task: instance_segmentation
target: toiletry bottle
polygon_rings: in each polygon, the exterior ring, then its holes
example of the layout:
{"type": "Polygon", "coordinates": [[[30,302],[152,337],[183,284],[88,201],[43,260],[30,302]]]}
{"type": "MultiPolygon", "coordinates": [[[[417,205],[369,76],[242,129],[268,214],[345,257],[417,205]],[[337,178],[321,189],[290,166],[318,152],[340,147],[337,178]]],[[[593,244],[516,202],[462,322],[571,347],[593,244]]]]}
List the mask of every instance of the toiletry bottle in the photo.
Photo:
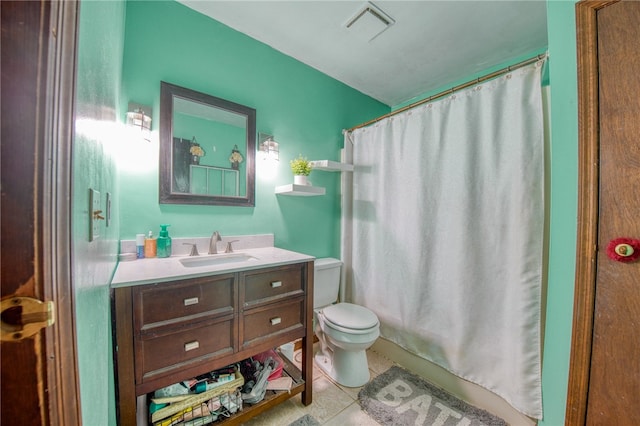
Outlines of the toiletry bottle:
{"type": "Polygon", "coordinates": [[[144,253],[145,235],[143,234],[137,234],[136,237],[136,257],[139,259],[145,258],[144,253]]]}
{"type": "Polygon", "coordinates": [[[161,229],[159,235],[157,239],[157,257],[162,258],[170,257],[172,253],[172,246],[171,239],[166,228],[171,225],[160,225],[161,229]]]}
{"type": "Polygon", "coordinates": [[[157,242],[155,238],[153,238],[153,236],[152,231],[149,231],[148,236],[149,237],[145,239],[145,247],[144,254],[146,258],[152,258],[156,257],[157,247],[157,242]]]}

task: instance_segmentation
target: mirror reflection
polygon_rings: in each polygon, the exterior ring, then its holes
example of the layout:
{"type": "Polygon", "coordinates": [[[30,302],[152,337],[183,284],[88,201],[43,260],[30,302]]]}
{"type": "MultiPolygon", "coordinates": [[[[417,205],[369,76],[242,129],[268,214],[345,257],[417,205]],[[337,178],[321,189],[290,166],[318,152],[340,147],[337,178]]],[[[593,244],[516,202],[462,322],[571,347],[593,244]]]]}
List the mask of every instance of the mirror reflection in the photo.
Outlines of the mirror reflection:
{"type": "Polygon", "coordinates": [[[254,164],[255,138],[255,110],[248,107],[188,89],[162,82],[161,84],[160,175],[161,184],[160,203],[236,205],[253,206],[255,168],[254,164]]]}

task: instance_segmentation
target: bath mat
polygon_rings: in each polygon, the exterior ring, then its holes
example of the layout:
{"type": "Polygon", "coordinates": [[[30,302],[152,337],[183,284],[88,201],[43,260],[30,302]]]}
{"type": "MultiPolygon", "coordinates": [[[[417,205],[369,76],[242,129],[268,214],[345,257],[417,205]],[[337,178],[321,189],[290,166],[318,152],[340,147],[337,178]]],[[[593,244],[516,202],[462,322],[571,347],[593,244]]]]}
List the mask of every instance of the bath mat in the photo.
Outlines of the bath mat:
{"type": "Polygon", "coordinates": [[[290,424],[289,426],[320,426],[320,424],[315,418],[308,414],[306,414],[290,424]]]}
{"type": "Polygon", "coordinates": [[[447,426],[508,426],[505,421],[485,411],[468,404],[440,389],[430,384],[421,378],[397,366],[393,366],[377,377],[362,388],[358,395],[359,403],[364,411],[382,425],[397,426],[405,426],[409,425],[422,426],[436,425],[447,426]]]}

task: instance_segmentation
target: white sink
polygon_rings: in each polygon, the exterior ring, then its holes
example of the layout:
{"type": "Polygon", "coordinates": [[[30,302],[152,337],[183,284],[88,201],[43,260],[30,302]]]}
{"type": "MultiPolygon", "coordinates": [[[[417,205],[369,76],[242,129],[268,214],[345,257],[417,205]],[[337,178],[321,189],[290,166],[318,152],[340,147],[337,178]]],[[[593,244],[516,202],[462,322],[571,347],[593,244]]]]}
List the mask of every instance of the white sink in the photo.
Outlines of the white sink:
{"type": "Polygon", "coordinates": [[[232,263],[239,263],[253,261],[258,259],[245,253],[229,253],[227,254],[221,254],[206,256],[196,256],[183,258],[178,261],[185,267],[198,267],[213,266],[232,263]]]}

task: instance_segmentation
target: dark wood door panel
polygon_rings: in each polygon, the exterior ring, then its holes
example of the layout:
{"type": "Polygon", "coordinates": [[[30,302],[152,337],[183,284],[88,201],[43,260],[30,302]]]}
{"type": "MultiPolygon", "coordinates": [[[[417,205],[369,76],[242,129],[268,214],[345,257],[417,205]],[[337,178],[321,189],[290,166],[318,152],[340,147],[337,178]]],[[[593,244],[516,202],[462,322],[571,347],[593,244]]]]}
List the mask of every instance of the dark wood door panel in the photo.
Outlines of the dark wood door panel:
{"type": "MultiPolygon", "coordinates": [[[[1,33],[0,42],[1,86],[0,90],[1,116],[0,120],[2,141],[0,148],[1,199],[0,208],[2,265],[0,272],[2,298],[27,297],[55,304],[55,322],[31,337],[1,342],[0,424],[32,425],[51,424],[77,425],[81,423],[73,293],[70,259],[70,154],[74,120],[73,113],[76,54],[78,1],[4,1],[0,3],[1,33]]],[[[14,332],[23,327],[18,320],[14,332]]],[[[11,336],[16,339],[22,334],[17,332],[11,336]]]]}
{"type": "Polygon", "coordinates": [[[606,248],[611,240],[620,237],[640,238],[640,97],[640,73],[640,2],[627,2],[623,1],[598,10],[599,120],[599,157],[600,161],[598,247],[592,348],[588,398],[587,425],[614,424],[618,425],[635,424],[640,413],[640,263],[620,263],[607,258],[606,248]]]}

